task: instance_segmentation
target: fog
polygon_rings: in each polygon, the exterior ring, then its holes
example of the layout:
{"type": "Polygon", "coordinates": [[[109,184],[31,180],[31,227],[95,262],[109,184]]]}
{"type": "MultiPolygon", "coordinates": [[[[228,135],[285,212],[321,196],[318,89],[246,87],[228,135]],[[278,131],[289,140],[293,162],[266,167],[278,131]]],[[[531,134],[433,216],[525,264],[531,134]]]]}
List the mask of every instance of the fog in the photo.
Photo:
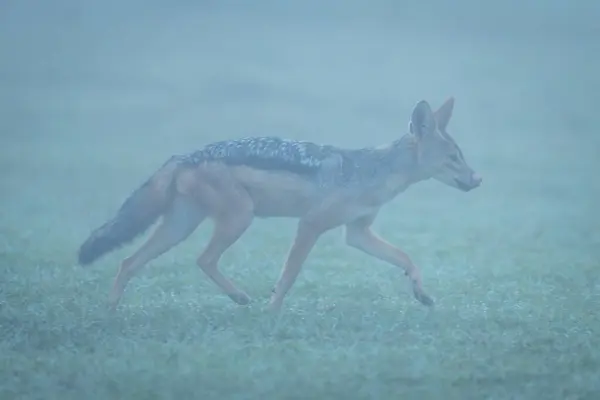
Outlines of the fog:
{"type": "Polygon", "coordinates": [[[385,398],[400,393],[412,398],[591,398],[600,394],[598,339],[592,332],[600,327],[598,262],[599,134],[600,112],[600,3],[592,1],[394,1],[156,1],[5,1],[0,7],[0,261],[0,330],[6,363],[0,367],[1,398],[135,398],[319,398],[385,398]],[[244,308],[231,303],[193,263],[208,239],[208,222],[189,240],[155,262],[131,282],[120,310],[108,316],[104,304],[119,262],[141,244],[130,246],[85,269],[75,265],[77,248],[90,232],[113,215],[126,197],[172,155],[189,153],[215,140],[271,135],[354,148],[389,143],[407,132],[412,106],[424,98],[436,109],[451,95],[457,100],[449,129],[473,169],[483,176],[483,186],[466,194],[433,180],[416,184],[383,208],[374,226],[382,235],[405,250],[422,269],[424,283],[437,301],[435,312],[425,310],[406,292],[404,278],[395,268],[346,248],[339,229],[326,234],[310,257],[277,319],[263,309],[294,234],[294,220],[258,220],[222,260],[222,270],[252,295],[254,305],[244,308]]]}

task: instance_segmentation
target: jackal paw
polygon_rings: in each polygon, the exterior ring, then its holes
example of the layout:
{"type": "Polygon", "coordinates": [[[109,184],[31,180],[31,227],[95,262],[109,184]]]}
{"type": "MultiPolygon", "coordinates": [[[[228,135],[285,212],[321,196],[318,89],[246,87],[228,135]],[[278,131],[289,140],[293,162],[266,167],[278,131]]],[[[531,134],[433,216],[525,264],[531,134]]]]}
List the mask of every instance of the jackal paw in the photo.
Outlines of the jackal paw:
{"type": "Polygon", "coordinates": [[[244,293],[231,293],[233,294],[228,294],[228,297],[237,304],[240,305],[248,305],[251,301],[251,299],[248,295],[244,293]]]}
{"type": "Polygon", "coordinates": [[[282,307],[283,301],[282,299],[278,299],[276,295],[275,296],[275,292],[273,289],[273,295],[272,295],[266,308],[267,312],[276,314],[279,313],[282,307]]]}
{"type": "Polygon", "coordinates": [[[117,309],[120,302],[121,296],[120,294],[114,291],[110,293],[108,300],[107,306],[107,310],[111,313],[115,313],[117,309]]]}
{"type": "Polygon", "coordinates": [[[109,313],[107,314],[112,314],[116,313],[116,309],[117,307],[111,304],[107,304],[105,308],[105,310],[109,313]]]}
{"type": "Polygon", "coordinates": [[[431,307],[434,305],[434,300],[421,289],[417,288],[413,288],[413,293],[415,298],[421,303],[426,306],[431,307]]]}

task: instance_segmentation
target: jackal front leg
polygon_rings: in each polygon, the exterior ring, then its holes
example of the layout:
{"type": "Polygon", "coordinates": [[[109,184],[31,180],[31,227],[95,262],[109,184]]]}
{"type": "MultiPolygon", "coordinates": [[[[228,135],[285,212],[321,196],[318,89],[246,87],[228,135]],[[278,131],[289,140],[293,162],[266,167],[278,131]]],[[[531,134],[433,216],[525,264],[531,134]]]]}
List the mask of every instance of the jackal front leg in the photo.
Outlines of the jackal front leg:
{"type": "Polygon", "coordinates": [[[404,269],[406,275],[410,278],[414,295],[416,299],[426,306],[432,306],[434,303],[433,299],[425,293],[423,289],[419,270],[406,253],[381,238],[371,230],[370,226],[374,219],[375,215],[358,219],[346,225],[346,241],[349,246],[356,248],[374,257],[404,269]]]}

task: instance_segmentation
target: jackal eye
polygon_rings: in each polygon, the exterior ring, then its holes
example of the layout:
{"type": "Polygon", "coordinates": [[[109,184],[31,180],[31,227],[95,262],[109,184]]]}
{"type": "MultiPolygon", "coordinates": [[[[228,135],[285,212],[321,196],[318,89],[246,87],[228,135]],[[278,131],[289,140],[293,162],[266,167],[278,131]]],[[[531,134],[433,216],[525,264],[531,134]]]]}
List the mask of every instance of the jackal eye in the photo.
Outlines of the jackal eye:
{"type": "Polygon", "coordinates": [[[454,154],[450,156],[451,161],[455,162],[459,162],[459,157],[456,155],[454,154]]]}

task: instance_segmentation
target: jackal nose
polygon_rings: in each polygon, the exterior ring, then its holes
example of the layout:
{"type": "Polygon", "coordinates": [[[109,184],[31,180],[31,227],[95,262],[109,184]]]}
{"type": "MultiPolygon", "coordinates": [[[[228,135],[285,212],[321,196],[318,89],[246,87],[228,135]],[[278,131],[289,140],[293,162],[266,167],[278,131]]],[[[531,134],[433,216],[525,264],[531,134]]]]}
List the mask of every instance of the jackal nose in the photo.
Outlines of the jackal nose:
{"type": "Polygon", "coordinates": [[[479,174],[475,173],[473,173],[472,177],[472,181],[474,185],[475,186],[479,186],[482,182],[482,178],[479,174]]]}

